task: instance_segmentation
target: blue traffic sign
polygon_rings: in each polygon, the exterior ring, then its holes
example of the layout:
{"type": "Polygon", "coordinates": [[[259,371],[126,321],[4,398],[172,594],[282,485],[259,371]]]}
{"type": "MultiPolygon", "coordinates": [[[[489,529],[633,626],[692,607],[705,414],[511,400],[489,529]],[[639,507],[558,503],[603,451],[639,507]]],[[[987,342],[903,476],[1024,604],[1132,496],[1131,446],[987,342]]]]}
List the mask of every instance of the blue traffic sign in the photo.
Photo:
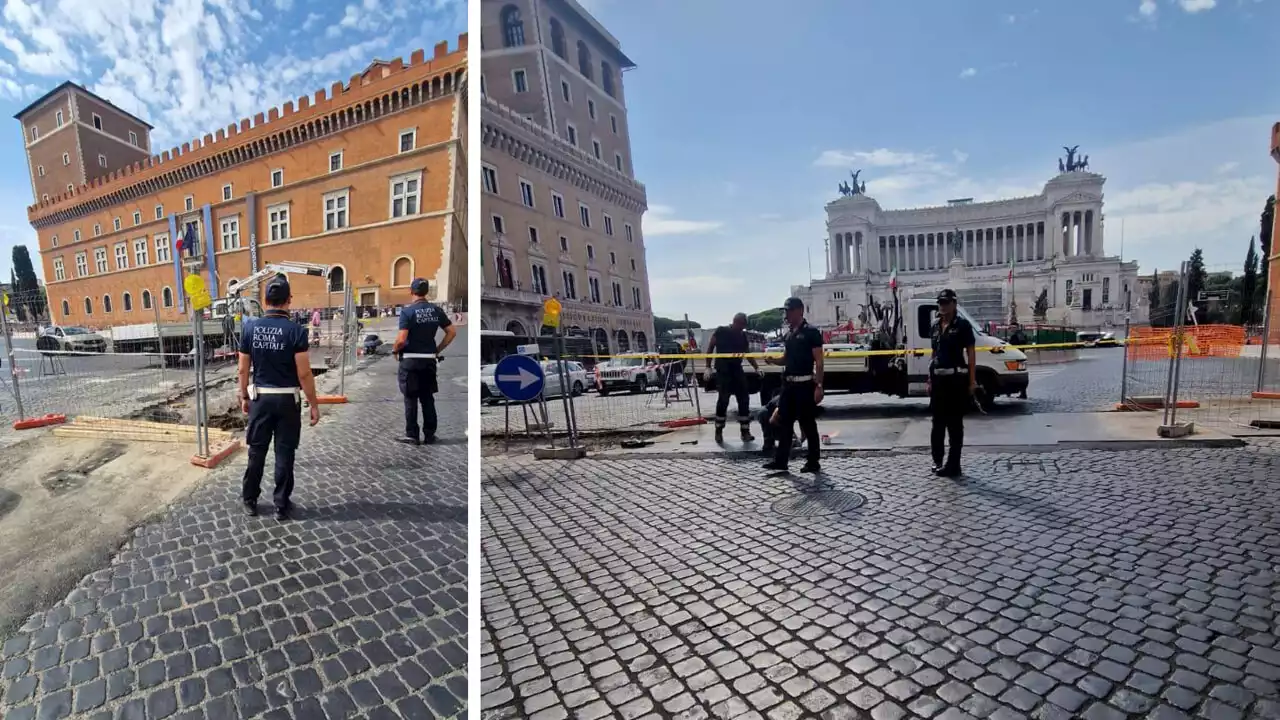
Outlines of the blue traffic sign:
{"type": "Polygon", "coordinates": [[[526,402],[534,399],[542,393],[545,383],[545,377],[541,365],[536,358],[522,355],[510,355],[503,358],[495,367],[495,382],[499,391],[508,399],[515,402],[526,402]]]}

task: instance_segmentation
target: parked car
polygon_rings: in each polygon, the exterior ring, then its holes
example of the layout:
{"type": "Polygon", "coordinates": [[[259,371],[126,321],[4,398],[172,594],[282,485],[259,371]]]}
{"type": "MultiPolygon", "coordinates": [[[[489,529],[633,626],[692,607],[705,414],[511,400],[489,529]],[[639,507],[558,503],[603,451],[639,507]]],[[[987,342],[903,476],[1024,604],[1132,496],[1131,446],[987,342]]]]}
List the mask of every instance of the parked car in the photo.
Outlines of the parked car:
{"type": "Polygon", "coordinates": [[[1118,347],[1119,344],[1113,332],[1104,332],[1082,331],[1077,333],[1077,342],[1082,344],[1086,347],[1118,347]]]}
{"type": "MultiPolygon", "coordinates": [[[[501,403],[506,398],[498,388],[495,377],[496,363],[481,366],[481,384],[480,393],[482,403],[490,405],[501,403]]],[[[573,361],[566,361],[566,369],[568,376],[568,385],[573,396],[581,395],[589,385],[588,372],[580,363],[573,361]]],[[[544,378],[543,398],[558,397],[562,394],[559,372],[555,361],[541,361],[544,378]]]]}
{"type": "Polygon", "coordinates": [[[38,331],[37,338],[37,350],[44,351],[105,353],[107,348],[106,338],[83,327],[71,326],[67,327],[57,326],[49,326],[38,331]]]}

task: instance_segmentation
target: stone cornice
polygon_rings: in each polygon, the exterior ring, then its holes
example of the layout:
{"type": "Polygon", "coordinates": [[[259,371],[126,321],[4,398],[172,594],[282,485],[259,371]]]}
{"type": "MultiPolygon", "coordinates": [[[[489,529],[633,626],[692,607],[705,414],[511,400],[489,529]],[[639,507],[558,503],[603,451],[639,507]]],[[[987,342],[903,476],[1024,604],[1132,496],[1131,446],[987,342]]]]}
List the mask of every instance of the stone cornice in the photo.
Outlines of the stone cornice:
{"type": "Polygon", "coordinates": [[[482,101],[481,140],[483,148],[482,155],[489,151],[502,152],[536,170],[568,183],[609,203],[641,215],[647,208],[647,198],[644,186],[574,147],[539,125],[525,120],[506,107],[487,98],[482,101]]]}

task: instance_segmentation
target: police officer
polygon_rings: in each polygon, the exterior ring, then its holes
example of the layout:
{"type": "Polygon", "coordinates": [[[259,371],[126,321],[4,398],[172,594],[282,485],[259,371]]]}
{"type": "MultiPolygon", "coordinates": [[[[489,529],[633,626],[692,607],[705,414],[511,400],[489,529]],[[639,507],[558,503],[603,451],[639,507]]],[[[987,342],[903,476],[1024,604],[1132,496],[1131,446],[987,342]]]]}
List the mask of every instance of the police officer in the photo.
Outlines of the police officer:
{"type": "Polygon", "coordinates": [[[267,310],[263,317],[247,321],[242,332],[238,358],[238,375],[242,409],[248,416],[246,435],[248,462],[243,480],[242,499],[246,513],[252,517],[258,514],[257,506],[268,448],[274,440],[275,457],[274,478],[274,502],[277,520],[288,520],[294,483],[294,461],[301,434],[301,399],[304,394],[310,406],[310,425],[317,425],[320,415],[309,353],[308,331],[294,323],[290,316],[291,289],[284,275],[278,275],[268,283],[265,292],[267,310]]]}
{"type": "MultiPolygon", "coordinates": [[[[718,395],[715,419],[715,442],[722,442],[724,429],[727,423],[727,411],[731,396],[736,398],[741,438],[745,443],[755,440],[750,431],[749,395],[741,358],[715,357],[715,366],[718,395]]],[[[734,316],[731,325],[718,327],[713,333],[707,345],[707,353],[741,354],[749,352],[749,343],[745,332],[747,317],[743,312],[734,316]]],[[[759,373],[758,364],[754,358],[747,358],[753,368],[759,373]]],[[[707,369],[711,368],[712,360],[707,358],[707,369]]]]}
{"type": "Polygon", "coordinates": [[[774,460],[763,466],[766,470],[787,471],[794,428],[797,420],[807,445],[807,459],[800,472],[819,473],[819,438],[816,420],[817,408],[823,397],[823,338],[820,331],[804,320],[804,304],[799,298],[791,297],[784,302],[785,317],[789,330],[784,340],[784,356],[767,358],[766,362],[783,366],[783,384],[778,400],[777,452],[774,460]]]}
{"type": "Polygon", "coordinates": [[[441,354],[455,339],[457,332],[448,315],[438,306],[425,300],[429,287],[427,279],[419,278],[413,280],[410,287],[413,302],[403,307],[399,317],[399,331],[393,349],[400,362],[398,374],[399,386],[404,399],[405,417],[405,435],[398,441],[412,445],[434,443],[437,426],[437,418],[433,396],[438,390],[437,364],[442,358],[441,354]],[[437,346],[436,336],[439,329],[444,329],[444,337],[437,346]],[[417,419],[421,407],[422,425],[417,419]]]}
{"type": "Polygon", "coordinates": [[[957,314],[957,295],[953,289],[943,289],[937,297],[939,311],[931,329],[932,356],[928,387],[932,417],[931,442],[934,474],[941,477],[955,477],[961,475],[960,462],[964,436],[963,415],[972,404],[976,386],[976,369],[975,332],[969,321],[957,314]],[[949,436],[950,446],[944,464],[944,436],[949,436]]]}

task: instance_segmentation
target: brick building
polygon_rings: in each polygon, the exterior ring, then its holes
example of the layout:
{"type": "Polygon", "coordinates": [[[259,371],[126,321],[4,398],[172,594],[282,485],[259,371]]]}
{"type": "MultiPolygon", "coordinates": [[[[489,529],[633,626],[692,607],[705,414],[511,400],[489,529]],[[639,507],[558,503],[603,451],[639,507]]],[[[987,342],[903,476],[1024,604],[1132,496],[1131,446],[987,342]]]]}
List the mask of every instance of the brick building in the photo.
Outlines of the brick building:
{"type": "Polygon", "coordinates": [[[73,83],[65,83],[16,115],[22,126],[35,201],[27,213],[37,233],[52,320],[61,324],[104,326],[151,321],[155,305],[163,319],[176,320],[187,310],[182,290],[183,262],[174,244],[190,230],[199,241],[181,253],[200,256],[211,293],[224,295],[229,283],[279,260],[335,265],[328,287],[319,278],[293,277],[295,308],[339,305],[348,282],[358,305],[380,306],[406,303],[412,278],[427,277],[435,301],[463,303],[467,295],[466,180],[466,34],[452,52],[443,41],[429,60],[421,49],[408,60],[375,61],[344,84],[340,83],[162,153],[153,155],[148,124],[73,83]]]}
{"type": "Polygon", "coordinates": [[[647,206],[645,187],[634,179],[621,70],[633,67],[616,39],[574,0],[482,0],[481,172],[482,188],[482,328],[538,335],[544,298],[555,295],[563,304],[562,322],[568,333],[592,337],[600,353],[654,348],[654,330],[641,221],[647,206]]]}

